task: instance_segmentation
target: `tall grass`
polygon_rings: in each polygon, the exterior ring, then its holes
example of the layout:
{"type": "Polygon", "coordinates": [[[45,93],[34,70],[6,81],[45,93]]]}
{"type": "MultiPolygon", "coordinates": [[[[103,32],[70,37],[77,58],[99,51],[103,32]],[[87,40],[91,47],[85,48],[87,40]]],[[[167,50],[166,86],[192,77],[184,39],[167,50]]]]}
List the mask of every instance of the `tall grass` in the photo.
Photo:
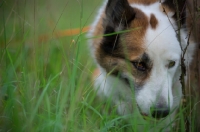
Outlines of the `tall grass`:
{"type": "MultiPolygon", "coordinates": [[[[1,31],[0,31],[1,54],[0,58],[1,64],[1,69],[0,84],[1,90],[0,94],[1,98],[1,102],[0,131],[14,131],[18,132],[23,131],[74,131],[89,130],[90,127],[95,129],[94,124],[95,121],[88,120],[88,116],[90,116],[87,109],[95,109],[91,107],[91,100],[89,100],[87,96],[91,95],[90,99],[92,99],[92,82],[90,78],[92,69],[92,61],[88,59],[89,55],[84,33],[73,36],[58,38],[54,34],[57,30],[70,29],[76,28],[80,29],[84,26],[88,25],[88,19],[91,19],[92,12],[88,10],[87,4],[84,4],[80,1],[59,1],[59,3],[52,1],[36,1],[18,1],[1,1],[1,31]],[[48,34],[49,40],[41,41],[37,39],[43,34],[48,34]]],[[[88,1],[95,7],[99,2],[88,1]]]]}
{"type": "MultiPolygon", "coordinates": [[[[135,127],[134,123],[128,123],[123,120],[124,116],[119,116],[116,112],[116,108],[111,107],[109,102],[105,103],[100,101],[95,98],[96,93],[93,89],[93,82],[91,78],[94,67],[95,67],[88,49],[87,39],[84,32],[81,32],[76,35],[61,37],[56,32],[61,30],[78,28],[81,31],[83,27],[88,26],[101,2],[100,0],[75,1],[75,0],[60,1],[48,0],[36,0],[30,1],[24,0],[18,1],[4,0],[0,2],[0,91],[0,131],[5,132],[52,132],[56,132],[103,131],[120,132],[129,131],[133,131],[135,127]],[[44,34],[48,36],[48,38],[44,38],[44,34]]],[[[176,131],[184,131],[184,121],[181,119],[180,128],[176,131]]],[[[183,120],[183,109],[178,116],[183,120]]],[[[191,125],[195,124],[192,121],[191,125]]],[[[194,114],[191,118],[195,116],[194,114]]]]}

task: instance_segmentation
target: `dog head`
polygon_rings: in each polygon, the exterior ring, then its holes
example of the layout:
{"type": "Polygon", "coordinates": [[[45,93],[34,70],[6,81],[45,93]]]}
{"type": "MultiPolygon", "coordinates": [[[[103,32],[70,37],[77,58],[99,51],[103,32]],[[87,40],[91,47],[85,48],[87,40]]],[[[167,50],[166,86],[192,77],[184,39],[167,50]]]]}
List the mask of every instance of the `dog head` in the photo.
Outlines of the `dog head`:
{"type": "MultiPolygon", "coordinates": [[[[109,0],[93,27],[91,32],[92,36],[101,36],[92,40],[92,47],[94,56],[99,66],[112,76],[119,77],[122,82],[130,87],[131,90],[134,91],[136,102],[140,110],[141,114],[148,116],[152,116],[156,118],[161,118],[167,116],[179,102],[175,103],[176,97],[179,92],[179,100],[180,102],[181,89],[176,88],[175,83],[179,79],[180,73],[181,48],[180,41],[177,30],[178,28],[176,20],[175,6],[174,8],[169,1],[160,2],[156,0],[143,0],[139,1],[135,0],[109,0]]],[[[181,25],[185,21],[179,21],[181,25]]],[[[185,41],[181,43],[185,43],[185,41]]]]}

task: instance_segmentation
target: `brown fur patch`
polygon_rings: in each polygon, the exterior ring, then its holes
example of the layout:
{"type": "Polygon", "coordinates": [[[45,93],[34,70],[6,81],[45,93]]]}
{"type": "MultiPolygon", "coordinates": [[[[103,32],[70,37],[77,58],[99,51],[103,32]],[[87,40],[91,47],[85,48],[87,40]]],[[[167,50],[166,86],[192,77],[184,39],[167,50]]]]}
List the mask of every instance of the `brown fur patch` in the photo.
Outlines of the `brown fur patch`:
{"type": "MultiPolygon", "coordinates": [[[[128,32],[123,34],[120,34],[119,44],[118,45],[120,46],[120,50],[116,52],[117,56],[108,54],[101,48],[101,44],[104,37],[100,37],[93,39],[92,47],[94,50],[95,57],[97,61],[107,72],[108,73],[112,71],[113,73],[124,72],[130,72],[133,76],[135,79],[136,83],[140,84],[149,77],[149,72],[151,71],[143,73],[137,70],[131,63],[131,61],[137,60],[142,56],[143,56],[145,49],[144,40],[145,34],[149,24],[148,18],[141,10],[134,8],[135,13],[135,17],[134,19],[129,25],[128,29],[132,30],[128,32]]],[[[94,26],[93,36],[103,36],[104,31],[103,22],[106,18],[105,17],[105,13],[103,12],[100,19],[95,27],[94,26]]]]}
{"type": "Polygon", "coordinates": [[[130,29],[136,29],[136,30],[129,32],[125,34],[124,35],[124,40],[127,48],[126,48],[128,55],[128,59],[132,61],[134,60],[144,53],[144,48],[145,50],[144,43],[144,39],[146,31],[148,27],[148,20],[147,16],[140,10],[135,8],[134,9],[136,13],[136,14],[135,18],[130,25],[130,29]]]}
{"type": "Polygon", "coordinates": [[[149,5],[159,1],[160,0],[128,0],[129,3],[132,4],[134,3],[137,4],[149,5]]]}
{"type": "Polygon", "coordinates": [[[153,29],[157,29],[156,28],[158,24],[158,21],[153,13],[152,15],[151,13],[150,20],[150,24],[153,29]]]}
{"type": "MultiPolygon", "coordinates": [[[[140,57],[144,52],[145,47],[144,46],[144,39],[143,41],[148,25],[148,19],[147,17],[141,10],[134,8],[134,10],[136,13],[135,18],[131,23],[129,29],[133,29],[134,30],[123,34],[120,38],[121,52],[117,54],[120,56],[123,56],[120,58],[125,58],[131,61],[132,61],[140,57]]],[[[102,36],[101,38],[94,39],[93,45],[96,50],[95,53],[97,60],[101,61],[100,63],[108,63],[106,62],[101,62],[103,61],[101,60],[106,60],[101,58],[107,56],[102,50],[100,47],[100,44],[102,40],[102,36]]],[[[95,28],[94,32],[94,36],[99,36],[103,35],[104,28],[101,26],[103,17],[101,20],[100,18],[100,20],[95,28]]],[[[108,66],[109,68],[110,66],[110,65],[108,66]]],[[[107,66],[106,67],[103,68],[106,68],[107,66]]]]}

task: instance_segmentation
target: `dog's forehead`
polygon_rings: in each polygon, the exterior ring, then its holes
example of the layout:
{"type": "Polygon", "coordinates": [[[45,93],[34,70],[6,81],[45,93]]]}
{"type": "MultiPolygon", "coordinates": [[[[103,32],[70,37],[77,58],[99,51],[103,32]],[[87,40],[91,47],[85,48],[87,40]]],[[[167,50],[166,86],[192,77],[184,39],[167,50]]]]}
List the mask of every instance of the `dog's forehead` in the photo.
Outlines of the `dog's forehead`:
{"type": "MultiPolygon", "coordinates": [[[[153,3],[155,4],[148,5],[148,7],[144,5],[140,5],[134,4],[130,5],[137,11],[136,14],[136,18],[132,21],[131,26],[132,24],[132,28],[139,27],[138,31],[134,31],[129,34],[127,38],[130,44],[134,45],[134,46],[138,45],[138,47],[142,47],[143,48],[143,52],[149,52],[152,56],[156,55],[161,57],[165,57],[165,59],[176,58],[180,56],[181,52],[175,29],[173,28],[176,28],[175,23],[175,22],[172,18],[168,17],[166,13],[165,14],[161,8],[162,5],[159,3],[153,3]],[[175,58],[170,54],[174,53],[175,58]],[[176,49],[173,47],[177,47],[176,49]]],[[[131,60],[134,60],[135,55],[130,55],[131,60]]]]}
{"type": "Polygon", "coordinates": [[[146,48],[146,52],[148,52],[148,54],[151,58],[155,58],[155,55],[163,60],[176,60],[180,59],[181,53],[181,48],[178,40],[176,36],[176,33],[172,27],[168,27],[168,28],[164,30],[161,32],[154,30],[152,30],[148,29],[146,35],[146,39],[145,37],[146,42],[144,43],[146,48]]]}

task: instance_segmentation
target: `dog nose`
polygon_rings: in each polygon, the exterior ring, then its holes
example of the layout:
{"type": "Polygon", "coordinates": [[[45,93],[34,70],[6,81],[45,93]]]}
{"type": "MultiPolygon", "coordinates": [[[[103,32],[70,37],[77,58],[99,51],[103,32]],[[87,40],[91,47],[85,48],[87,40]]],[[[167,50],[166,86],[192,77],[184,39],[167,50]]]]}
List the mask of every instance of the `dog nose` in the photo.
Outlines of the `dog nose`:
{"type": "Polygon", "coordinates": [[[167,116],[168,114],[169,116],[170,111],[169,107],[158,107],[154,106],[156,107],[151,107],[151,113],[152,117],[156,118],[160,119],[158,118],[163,118],[167,116]]]}

